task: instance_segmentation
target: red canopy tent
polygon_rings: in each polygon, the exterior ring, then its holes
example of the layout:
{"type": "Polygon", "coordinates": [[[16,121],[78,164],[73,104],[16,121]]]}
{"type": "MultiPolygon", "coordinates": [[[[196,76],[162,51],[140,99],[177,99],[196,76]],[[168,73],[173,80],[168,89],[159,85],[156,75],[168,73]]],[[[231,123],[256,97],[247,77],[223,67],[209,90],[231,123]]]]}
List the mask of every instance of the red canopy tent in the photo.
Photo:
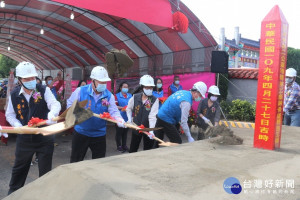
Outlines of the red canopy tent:
{"type": "Polygon", "coordinates": [[[168,0],[157,0],[153,1],[145,0],[108,0],[110,1],[104,0],[83,0],[85,1],[79,0],[54,0],[57,2],[82,8],[102,13],[128,19],[145,23],[150,24],[172,28],[172,16],[171,5],[168,0]]]}
{"type": "Polygon", "coordinates": [[[211,51],[218,45],[202,23],[184,4],[180,3],[181,12],[187,16],[189,21],[189,27],[186,34],[169,31],[172,13],[176,12],[178,7],[177,0],[159,0],[155,1],[141,0],[119,0],[120,4],[113,4],[116,0],[106,1],[79,1],[69,0],[64,3],[72,3],[72,6],[54,1],[44,0],[5,0],[5,7],[0,9],[0,53],[8,56],[18,61],[31,61],[41,70],[52,70],[79,67],[88,71],[90,67],[105,63],[104,57],[105,53],[113,48],[126,50],[135,63],[132,69],[128,72],[127,76],[139,76],[146,73],[156,75],[164,75],[180,73],[192,73],[210,70],[211,51]],[[104,6],[96,6],[104,9],[101,13],[93,10],[94,5],[86,2],[103,3],[100,5],[114,5],[114,15],[106,14],[104,6]],[[130,2],[142,7],[134,10],[132,6],[124,6],[130,2]],[[75,18],[70,20],[70,15],[73,11],[75,18]],[[128,19],[119,15],[129,14],[128,19]],[[80,3],[84,3],[84,7],[76,7],[80,3]],[[140,14],[147,12],[151,14],[144,16],[140,14]],[[44,29],[44,34],[40,34],[40,29],[44,29]],[[155,4],[159,9],[153,8],[155,4]],[[10,45],[11,51],[7,50],[10,45]],[[89,5],[89,9],[84,8],[89,5]]]}

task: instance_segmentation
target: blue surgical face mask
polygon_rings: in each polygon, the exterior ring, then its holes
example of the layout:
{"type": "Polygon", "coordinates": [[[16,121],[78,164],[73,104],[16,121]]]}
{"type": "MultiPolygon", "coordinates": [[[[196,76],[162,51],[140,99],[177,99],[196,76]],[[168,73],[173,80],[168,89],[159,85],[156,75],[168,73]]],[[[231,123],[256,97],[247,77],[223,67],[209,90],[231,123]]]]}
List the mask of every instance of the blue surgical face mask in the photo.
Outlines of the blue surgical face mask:
{"type": "Polygon", "coordinates": [[[48,83],[49,86],[52,82],[52,80],[49,80],[48,83]]]}
{"type": "Polygon", "coordinates": [[[122,90],[120,90],[124,93],[127,93],[128,92],[128,88],[122,88],[122,90]]]}
{"type": "Polygon", "coordinates": [[[101,92],[105,91],[106,87],[106,84],[98,84],[97,88],[95,89],[99,92],[101,92]]]}
{"type": "Polygon", "coordinates": [[[176,80],[175,83],[177,85],[179,85],[180,81],[178,80],[176,80]]]}
{"type": "Polygon", "coordinates": [[[23,82],[23,84],[26,88],[30,90],[34,90],[36,87],[36,80],[31,80],[33,81],[23,82]]]}
{"type": "Polygon", "coordinates": [[[157,88],[162,88],[162,84],[158,83],[157,86],[157,88]]]}
{"type": "Polygon", "coordinates": [[[287,76],[285,80],[286,84],[288,84],[293,82],[293,78],[288,77],[287,76]]]}
{"type": "Polygon", "coordinates": [[[197,102],[199,102],[201,99],[200,95],[199,97],[195,98],[194,100],[197,102]]]}

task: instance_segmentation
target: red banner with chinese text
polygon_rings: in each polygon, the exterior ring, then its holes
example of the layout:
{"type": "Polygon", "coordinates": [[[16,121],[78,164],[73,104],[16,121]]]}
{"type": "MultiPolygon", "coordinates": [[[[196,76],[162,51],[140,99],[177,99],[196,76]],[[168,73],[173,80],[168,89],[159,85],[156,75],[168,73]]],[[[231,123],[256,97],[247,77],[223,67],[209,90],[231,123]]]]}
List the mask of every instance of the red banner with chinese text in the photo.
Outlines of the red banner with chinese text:
{"type": "Polygon", "coordinates": [[[287,54],[287,46],[288,24],[281,11],[278,6],[274,6],[262,22],[261,30],[260,53],[259,68],[258,85],[257,96],[256,115],[254,141],[254,147],[273,150],[274,149],[280,148],[281,132],[283,109],[284,92],[285,82],[285,74],[287,54]]]}

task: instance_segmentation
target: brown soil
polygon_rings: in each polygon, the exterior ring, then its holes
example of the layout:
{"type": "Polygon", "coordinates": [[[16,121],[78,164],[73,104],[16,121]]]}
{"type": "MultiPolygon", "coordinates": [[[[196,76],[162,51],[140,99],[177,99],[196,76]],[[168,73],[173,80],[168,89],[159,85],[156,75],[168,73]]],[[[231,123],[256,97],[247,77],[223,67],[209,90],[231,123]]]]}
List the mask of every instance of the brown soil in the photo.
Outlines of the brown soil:
{"type": "Polygon", "coordinates": [[[243,143],[243,139],[233,134],[233,131],[227,127],[223,125],[219,126],[211,127],[208,127],[204,134],[205,139],[210,139],[208,140],[212,143],[215,143],[227,145],[239,145],[243,143]]]}

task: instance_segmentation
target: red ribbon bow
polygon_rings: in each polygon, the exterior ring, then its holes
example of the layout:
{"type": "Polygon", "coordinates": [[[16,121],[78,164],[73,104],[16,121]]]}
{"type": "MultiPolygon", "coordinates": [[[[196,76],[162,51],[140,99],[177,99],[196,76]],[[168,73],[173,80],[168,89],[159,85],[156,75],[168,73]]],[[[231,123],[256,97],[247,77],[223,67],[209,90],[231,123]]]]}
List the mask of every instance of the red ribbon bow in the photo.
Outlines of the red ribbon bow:
{"type": "Polygon", "coordinates": [[[36,126],[40,123],[46,121],[46,120],[38,118],[39,117],[34,118],[36,117],[32,117],[30,121],[28,123],[28,127],[31,127],[36,126]]]}
{"type": "Polygon", "coordinates": [[[125,106],[120,110],[122,111],[126,111],[127,106],[125,106]]]}
{"type": "MultiPolygon", "coordinates": [[[[143,129],[146,127],[142,124],[139,126],[138,127],[138,128],[143,129]]],[[[142,131],[139,131],[139,133],[142,133],[142,131]]]]}
{"type": "Polygon", "coordinates": [[[162,98],[158,98],[161,103],[163,104],[167,99],[167,97],[160,97],[162,98]]]}
{"type": "Polygon", "coordinates": [[[100,118],[113,119],[110,114],[111,113],[105,112],[103,114],[99,114],[100,118]]]}

